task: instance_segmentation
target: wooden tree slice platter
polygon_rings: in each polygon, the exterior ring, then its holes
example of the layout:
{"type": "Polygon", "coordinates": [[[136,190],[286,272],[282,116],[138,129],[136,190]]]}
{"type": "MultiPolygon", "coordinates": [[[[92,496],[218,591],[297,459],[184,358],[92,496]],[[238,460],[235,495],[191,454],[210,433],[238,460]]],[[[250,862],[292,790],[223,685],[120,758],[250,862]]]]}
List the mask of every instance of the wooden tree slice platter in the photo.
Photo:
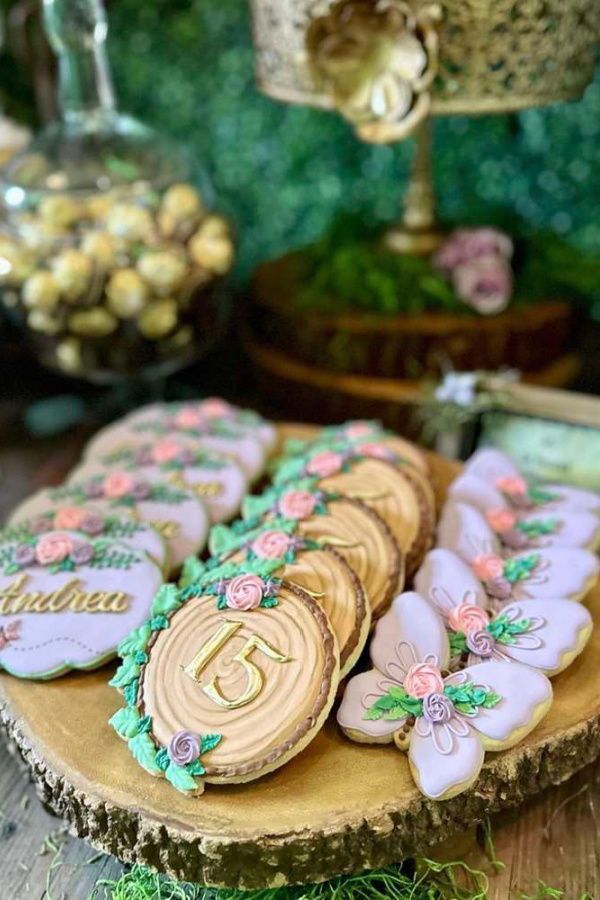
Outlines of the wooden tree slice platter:
{"type": "MultiPolygon", "coordinates": [[[[517,803],[548,786],[565,780],[600,755],[600,587],[587,598],[598,627],[584,653],[573,666],[554,681],[555,701],[549,714],[529,737],[513,750],[488,755],[480,778],[473,788],[448,802],[427,801],[414,786],[405,756],[392,747],[370,747],[345,740],[331,720],[309,747],[282,769],[258,781],[238,786],[209,786],[200,798],[186,798],[162,780],[152,778],[133,762],[124,743],[117,739],[106,720],[120,705],[119,695],[107,685],[111,666],[92,674],[72,674],[48,683],[28,683],[0,675],[0,714],[5,728],[28,765],[43,803],[67,820],[75,834],[126,862],[139,862],[185,880],[236,887],[252,888],[321,880],[339,874],[385,865],[418,853],[492,812],[517,803]]],[[[432,466],[440,494],[456,470],[454,465],[432,456],[432,466]]]]}

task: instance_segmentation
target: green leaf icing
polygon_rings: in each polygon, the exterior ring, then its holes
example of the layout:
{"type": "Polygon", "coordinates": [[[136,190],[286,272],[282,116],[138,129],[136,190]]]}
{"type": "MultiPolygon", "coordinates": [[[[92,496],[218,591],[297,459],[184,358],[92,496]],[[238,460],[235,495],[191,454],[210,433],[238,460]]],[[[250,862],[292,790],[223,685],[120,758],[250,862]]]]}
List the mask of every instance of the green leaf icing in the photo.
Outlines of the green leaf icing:
{"type": "Polygon", "coordinates": [[[529,538],[535,538],[544,535],[552,534],[556,532],[558,528],[558,521],[555,519],[520,521],[514,527],[529,538]]]}
{"type": "Polygon", "coordinates": [[[503,573],[505,578],[512,584],[527,579],[538,564],[540,559],[539,554],[534,553],[527,556],[511,558],[505,561],[503,573]]]}
{"type": "Polygon", "coordinates": [[[502,699],[500,695],[490,691],[488,691],[472,682],[466,682],[458,685],[448,684],[444,686],[444,693],[452,702],[456,709],[466,715],[475,715],[479,707],[489,709],[496,705],[502,699]]]}
{"type": "Polygon", "coordinates": [[[531,620],[526,618],[510,622],[506,615],[499,615],[486,626],[488,631],[498,643],[507,644],[515,643],[515,637],[528,631],[531,625],[531,620]]]}
{"type": "Polygon", "coordinates": [[[422,700],[409,696],[403,688],[399,686],[391,686],[386,694],[376,700],[369,708],[363,718],[367,720],[378,720],[382,719],[391,720],[395,720],[403,718],[408,715],[418,716],[422,715],[422,700]]]}
{"type": "Polygon", "coordinates": [[[458,632],[450,630],[448,634],[451,658],[467,651],[466,635],[462,632],[458,632]]]}
{"type": "Polygon", "coordinates": [[[177,765],[170,762],[164,774],[167,780],[178,790],[185,792],[195,791],[198,787],[194,776],[187,771],[186,767],[177,765]]]}
{"type": "Polygon", "coordinates": [[[222,738],[222,734],[208,734],[201,737],[201,742],[200,753],[201,755],[208,752],[213,749],[221,742],[222,738]]]}
{"type": "Polygon", "coordinates": [[[536,505],[540,505],[554,501],[559,499],[559,495],[556,493],[535,485],[529,485],[528,494],[530,501],[536,505]]]}
{"type": "Polygon", "coordinates": [[[155,596],[152,604],[151,611],[153,616],[163,615],[167,615],[172,612],[180,606],[182,601],[176,585],[172,584],[163,584],[155,596]]]}
{"type": "Polygon", "coordinates": [[[134,737],[127,742],[131,753],[138,763],[147,771],[151,774],[156,775],[162,774],[162,770],[158,765],[156,761],[157,751],[156,747],[150,735],[145,732],[134,737]]]}
{"type": "Polygon", "coordinates": [[[120,708],[109,720],[109,723],[120,736],[125,739],[129,739],[134,737],[140,733],[140,722],[141,718],[137,708],[129,707],[120,708]]]}
{"type": "Polygon", "coordinates": [[[133,656],[127,655],[116,671],[114,677],[109,681],[109,685],[118,688],[124,688],[131,684],[135,679],[139,677],[140,671],[140,667],[133,656]]]}
{"type": "Polygon", "coordinates": [[[179,582],[179,586],[184,588],[199,581],[206,569],[206,564],[194,556],[188,556],[183,563],[182,571],[179,582]]]}

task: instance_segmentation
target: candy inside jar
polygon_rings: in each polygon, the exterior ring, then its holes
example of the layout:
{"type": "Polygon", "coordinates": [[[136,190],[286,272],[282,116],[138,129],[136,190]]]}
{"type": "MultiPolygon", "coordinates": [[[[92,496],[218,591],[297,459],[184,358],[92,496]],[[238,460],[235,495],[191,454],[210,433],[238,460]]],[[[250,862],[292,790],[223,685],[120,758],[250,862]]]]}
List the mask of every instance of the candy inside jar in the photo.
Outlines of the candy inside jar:
{"type": "Polygon", "coordinates": [[[107,380],[152,368],[164,374],[193,359],[217,333],[225,311],[223,280],[233,263],[233,245],[229,225],[221,216],[209,211],[203,193],[188,180],[188,165],[179,148],[138,121],[117,113],[103,45],[106,34],[104,11],[98,0],[84,0],[74,5],[65,0],[46,0],[44,7],[46,32],[59,58],[59,97],[64,118],[41,133],[35,141],[0,170],[0,294],[11,317],[25,326],[43,363],[65,372],[95,380],[107,380]]]}

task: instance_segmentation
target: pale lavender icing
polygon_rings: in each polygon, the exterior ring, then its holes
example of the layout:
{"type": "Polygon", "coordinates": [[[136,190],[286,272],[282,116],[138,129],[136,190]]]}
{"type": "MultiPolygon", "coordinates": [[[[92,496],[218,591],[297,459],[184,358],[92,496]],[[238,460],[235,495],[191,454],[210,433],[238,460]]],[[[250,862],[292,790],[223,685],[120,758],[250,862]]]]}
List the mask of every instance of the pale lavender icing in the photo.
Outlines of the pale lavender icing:
{"type": "Polygon", "coordinates": [[[418,593],[429,600],[445,618],[452,607],[464,603],[477,605],[485,609],[488,605],[488,599],[481,583],[475,576],[469,566],[451,551],[441,548],[436,548],[427,554],[414,579],[415,588],[418,593]]]}
{"type": "Polygon", "coordinates": [[[453,481],[448,490],[448,497],[455,501],[467,504],[477,509],[482,513],[488,508],[510,508],[505,497],[493,484],[465,471],[453,481]]]}
{"type": "Polygon", "coordinates": [[[466,504],[450,500],[445,503],[441,514],[437,532],[437,546],[451,551],[457,555],[466,562],[470,563],[479,555],[490,553],[497,555],[502,553],[500,542],[480,512],[476,509],[466,504]]]}
{"type": "MultiPolygon", "coordinates": [[[[552,694],[550,684],[543,674],[514,662],[490,662],[483,666],[470,667],[443,680],[446,685],[471,681],[499,694],[502,699],[489,710],[479,708],[476,715],[467,718],[458,712],[437,722],[425,716],[418,717],[410,733],[409,760],[415,780],[421,791],[431,798],[449,796],[462,790],[477,777],[483,761],[483,750],[487,741],[495,741],[495,749],[513,744],[516,729],[531,729],[535,723],[534,713],[542,703],[549,701],[552,694]]],[[[365,719],[366,711],[378,697],[385,693],[391,683],[402,684],[410,660],[429,662],[444,669],[448,663],[449,647],[441,648],[443,624],[426,599],[415,593],[406,593],[396,598],[391,609],[378,623],[371,650],[371,656],[376,668],[350,679],[338,712],[338,723],[348,732],[361,735],[364,741],[387,741],[406,724],[406,717],[394,721],[365,719]]]]}
{"type": "MultiPolygon", "coordinates": [[[[21,576],[28,576],[24,588],[25,593],[41,592],[50,593],[75,580],[80,581],[84,591],[121,592],[127,594],[128,604],[125,612],[90,613],[69,611],[38,613],[21,611],[11,614],[0,614],[0,635],[18,620],[18,639],[6,641],[0,652],[0,667],[20,677],[35,678],[53,677],[73,668],[94,668],[116,654],[117,645],[133,629],[138,627],[148,618],[152,601],[162,582],[161,570],[147,556],[140,553],[139,560],[126,569],[108,568],[96,569],[86,565],[79,566],[72,572],[53,572],[36,564],[12,575],[0,574],[0,593],[21,576]]],[[[63,532],[80,541],[81,535],[76,532],[63,532]]],[[[115,542],[126,553],[129,547],[115,542]]]]}
{"type": "MultiPolygon", "coordinates": [[[[205,546],[210,525],[209,517],[205,505],[191,493],[186,493],[186,499],[179,503],[166,503],[149,500],[138,500],[133,508],[140,519],[150,524],[158,522],[173,522],[178,526],[175,534],[165,537],[171,567],[176,570],[188,556],[197,554],[205,546]]],[[[8,523],[12,524],[43,514],[56,505],[55,491],[51,488],[39,491],[27,498],[12,512],[8,523]]],[[[111,512],[119,514],[126,508],[112,505],[111,501],[102,499],[86,499],[85,506],[107,514],[111,512]]],[[[69,505],[72,500],[59,501],[69,505]]]]}
{"type": "Polygon", "coordinates": [[[555,513],[546,509],[529,512],[518,517],[522,522],[533,522],[550,519],[556,520],[557,526],[556,530],[552,533],[534,537],[529,540],[529,545],[533,547],[547,547],[560,546],[593,549],[597,546],[600,539],[600,520],[596,514],[583,510],[561,509],[555,513]]]}
{"type": "MultiPolygon", "coordinates": [[[[212,524],[228,521],[238,514],[243,499],[248,489],[247,479],[240,467],[231,460],[226,461],[222,468],[216,469],[205,466],[191,464],[173,472],[165,471],[151,462],[140,463],[133,458],[135,452],[132,448],[132,460],[123,464],[110,464],[109,455],[85,461],[71,472],[68,479],[69,483],[77,483],[99,475],[105,475],[109,470],[123,468],[128,471],[135,471],[150,482],[161,481],[169,481],[173,475],[180,475],[188,488],[204,484],[208,485],[219,483],[219,492],[202,494],[200,499],[207,507],[212,524]]],[[[194,450],[194,444],[186,439],[184,443],[194,450]]]]}

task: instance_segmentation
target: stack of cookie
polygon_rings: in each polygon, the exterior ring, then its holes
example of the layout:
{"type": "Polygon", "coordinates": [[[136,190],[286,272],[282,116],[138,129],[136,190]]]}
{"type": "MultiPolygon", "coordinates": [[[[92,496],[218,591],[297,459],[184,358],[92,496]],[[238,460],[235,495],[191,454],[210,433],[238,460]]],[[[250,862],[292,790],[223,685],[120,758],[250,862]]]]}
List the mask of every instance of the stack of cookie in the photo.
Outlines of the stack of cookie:
{"type": "Polygon", "coordinates": [[[434,537],[435,503],[425,458],[414,446],[366,421],[323,430],[313,441],[291,443],[273,467],[272,482],[261,494],[245,498],[242,517],[230,527],[216,523],[209,537],[210,558],[204,562],[195,555],[186,560],[178,587],[167,585],[155,597],[151,620],[127,638],[120,648],[123,661],[111,683],[122,692],[125,704],[110,720],[117,733],[127,742],[134,758],[151,774],[165,777],[176,788],[191,795],[202,792],[205,783],[247,782],[279,767],[305,747],[321,728],[335,699],[340,679],[350,672],[364,648],[372,623],[386,612],[392,600],[418,568],[434,537]]]}
{"type": "Polygon", "coordinates": [[[61,486],[37,491],[14,510],[0,536],[0,667],[20,677],[50,678],[72,669],[91,669],[114,657],[119,641],[149,617],[152,601],[165,577],[176,575],[187,556],[203,552],[211,524],[227,521],[238,513],[250,483],[261,475],[278,436],[275,427],[252,412],[239,410],[219,398],[184,404],[155,404],[139,410],[99,432],[85,448],[83,461],[61,486]]]}
{"type": "Polygon", "coordinates": [[[377,626],[370,650],[373,667],[350,680],[336,718],[348,738],[365,743],[393,743],[407,754],[416,785],[428,798],[447,799],[466,789],[477,779],[486,751],[512,747],[534,728],[552,704],[552,689],[548,679],[562,672],[582,651],[592,632],[592,618],[580,602],[598,578],[599,565],[595,552],[600,542],[600,498],[592,493],[560,485],[529,485],[509,458],[491,449],[477,452],[451,486],[438,528],[437,547],[428,553],[414,579],[415,592],[401,594],[377,626]]]}

